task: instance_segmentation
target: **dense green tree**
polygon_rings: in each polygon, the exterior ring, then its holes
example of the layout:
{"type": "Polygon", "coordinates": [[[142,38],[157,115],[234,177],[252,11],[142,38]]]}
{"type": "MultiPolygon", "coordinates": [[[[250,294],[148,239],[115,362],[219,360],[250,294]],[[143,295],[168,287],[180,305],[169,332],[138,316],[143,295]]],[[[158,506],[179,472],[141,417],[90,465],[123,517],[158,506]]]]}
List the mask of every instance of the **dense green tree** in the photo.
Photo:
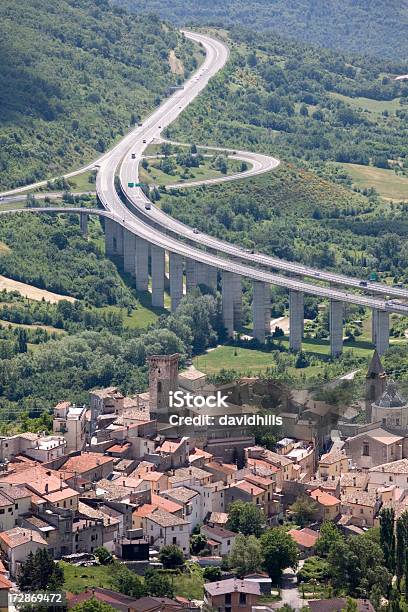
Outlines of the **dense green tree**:
{"type": "Polygon", "coordinates": [[[328,556],[329,569],[333,586],[337,589],[347,588],[349,595],[356,597],[369,597],[374,587],[379,588],[383,596],[388,593],[391,583],[391,576],[385,566],[384,557],[380,544],[368,533],[338,542],[331,547],[328,556]]]}
{"type": "Polygon", "coordinates": [[[144,584],[140,577],[123,565],[118,566],[120,567],[115,567],[113,573],[113,580],[115,588],[120,592],[135,599],[137,599],[144,596],[146,592],[144,584]]]}
{"type": "Polygon", "coordinates": [[[389,571],[393,573],[395,568],[395,543],[394,526],[395,514],[393,509],[389,508],[383,508],[380,514],[380,540],[381,546],[384,556],[385,564],[389,571]]]}
{"type": "Polygon", "coordinates": [[[216,566],[207,566],[209,567],[205,567],[203,571],[203,575],[205,582],[214,582],[220,580],[222,577],[222,572],[220,568],[216,566]]]}
{"type": "Polygon", "coordinates": [[[59,566],[55,564],[51,554],[45,549],[39,549],[34,553],[30,552],[27,557],[26,561],[21,564],[21,568],[17,578],[17,583],[21,591],[53,590],[56,591],[60,590],[64,581],[64,576],[63,571],[59,566]]]}
{"type": "Polygon", "coordinates": [[[196,555],[197,555],[202,552],[205,548],[207,543],[207,539],[203,534],[199,533],[195,534],[190,537],[190,550],[191,554],[196,555]]]}
{"type": "Polygon", "coordinates": [[[315,549],[317,554],[322,557],[326,557],[328,556],[333,545],[336,545],[344,540],[344,538],[340,531],[334,523],[330,521],[327,521],[322,524],[319,534],[319,539],[317,540],[315,549]]]}
{"type": "Polygon", "coordinates": [[[263,558],[262,555],[261,545],[259,541],[254,535],[246,536],[240,533],[235,539],[229,558],[229,563],[237,572],[238,576],[244,576],[261,570],[263,558]]]}
{"type": "Polygon", "coordinates": [[[260,539],[262,552],[264,559],[264,566],[270,577],[275,583],[280,580],[284,569],[291,567],[296,568],[298,559],[298,553],[296,544],[284,528],[278,527],[269,529],[263,533],[260,539]]]}
{"type": "Polygon", "coordinates": [[[103,546],[102,546],[95,549],[94,553],[99,562],[103,565],[108,565],[106,564],[112,563],[113,559],[112,555],[109,551],[108,549],[103,546]]]}
{"type": "Polygon", "coordinates": [[[144,585],[146,590],[148,594],[154,597],[165,597],[174,598],[174,588],[171,581],[169,577],[163,574],[156,570],[148,570],[145,574],[145,581],[144,585]]]}
{"type": "Polygon", "coordinates": [[[178,546],[174,545],[167,545],[162,547],[159,554],[159,559],[160,561],[166,569],[173,569],[182,567],[184,564],[184,555],[182,550],[178,546]]]}
{"type": "Polygon", "coordinates": [[[300,496],[296,500],[289,508],[296,522],[302,527],[311,522],[316,518],[318,508],[316,502],[308,496],[300,496]]]}
{"type": "Polygon", "coordinates": [[[230,505],[228,510],[229,514],[227,526],[232,530],[247,535],[254,535],[258,537],[262,532],[263,527],[265,523],[265,518],[260,508],[249,502],[245,502],[238,500],[230,505]]]}

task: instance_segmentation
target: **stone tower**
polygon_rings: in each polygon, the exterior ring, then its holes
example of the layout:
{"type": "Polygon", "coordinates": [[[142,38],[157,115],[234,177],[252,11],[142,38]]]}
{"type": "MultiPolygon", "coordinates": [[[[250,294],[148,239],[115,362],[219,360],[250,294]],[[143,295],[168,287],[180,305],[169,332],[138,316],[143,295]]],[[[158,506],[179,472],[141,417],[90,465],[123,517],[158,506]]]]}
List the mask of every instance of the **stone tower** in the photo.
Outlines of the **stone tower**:
{"type": "Polygon", "coordinates": [[[381,398],[385,391],[387,382],[387,376],[383,367],[377,350],[375,350],[366,375],[366,416],[367,422],[372,422],[372,404],[376,402],[381,398]]]}
{"type": "Polygon", "coordinates": [[[167,415],[169,411],[169,391],[177,391],[179,354],[171,355],[156,355],[152,356],[148,359],[149,365],[149,382],[150,408],[151,414],[155,415],[158,417],[167,415]]]}

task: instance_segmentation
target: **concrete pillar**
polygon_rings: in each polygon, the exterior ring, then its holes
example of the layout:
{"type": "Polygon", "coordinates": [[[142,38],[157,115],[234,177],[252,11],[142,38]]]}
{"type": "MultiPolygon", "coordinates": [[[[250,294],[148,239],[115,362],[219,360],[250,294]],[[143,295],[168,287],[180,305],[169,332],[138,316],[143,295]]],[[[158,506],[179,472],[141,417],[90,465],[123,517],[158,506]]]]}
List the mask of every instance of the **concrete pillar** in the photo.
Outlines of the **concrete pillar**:
{"type": "Polygon", "coordinates": [[[196,285],[202,284],[207,286],[208,279],[207,276],[207,270],[208,266],[201,262],[194,262],[195,264],[195,277],[196,285]]]}
{"type": "Polygon", "coordinates": [[[123,235],[123,241],[124,263],[124,271],[131,274],[133,276],[135,276],[136,272],[135,262],[136,258],[136,236],[129,231],[125,229],[123,235]]]}
{"type": "Polygon", "coordinates": [[[207,286],[212,289],[217,290],[218,271],[216,267],[211,266],[207,266],[207,286]]]}
{"type": "Polygon", "coordinates": [[[389,328],[390,327],[389,314],[387,311],[377,310],[379,309],[373,309],[372,314],[372,340],[375,345],[377,351],[380,356],[389,349],[389,328]]]}
{"type": "Polygon", "coordinates": [[[86,239],[88,236],[88,221],[89,217],[88,213],[80,213],[80,229],[82,234],[86,239]]]}
{"type": "Polygon", "coordinates": [[[171,312],[175,311],[183,297],[183,260],[181,256],[174,253],[170,253],[169,260],[170,287],[171,305],[171,312]]]}
{"type": "Polygon", "coordinates": [[[152,307],[163,308],[164,306],[164,288],[165,266],[165,252],[163,248],[151,244],[151,265],[152,287],[152,307]]]}
{"type": "Polygon", "coordinates": [[[222,306],[223,322],[225,327],[227,331],[228,336],[232,336],[234,331],[234,302],[233,298],[234,294],[234,274],[227,271],[222,271],[222,306]]]}
{"type": "Polygon", "coordinates": [[[201,284],[209,288],[216,289],[217,287],[217,269],[213,267],[200,262],[195,262],[195,279],[197,285],[201,284]]]}
{"type": "Polygon", "coordinates": [[[198,284],[197,273],[197,262],[191,259],[186,259],[186,290],[188,293],[194,290],[198,284]]]}
{"type": "Polygon", "coordinates": [[[253,336],[261,342],[265,342],[265,336],[270,334],[270,289],[269,284],[259,281],[253,281],[253,297],[252,304],[253,326],[253,336]]]}
{"type": "Polygon", "coordinates": [[[343,348],[343,323],[344,307],[343,302],[335,300],[330,300],[330,315],[329,319],[330,337],[330,342],[331,356],[334,358],[341,355],[343,348]]]}
{"type": "Polygon", "coordinates": [[[294,351],[299,351],[301,349],[304,327],[304,297],[303,292],[293,290],[289,290],[289,348],[294,351]]]}
{"type": "Polygon", "coordinates": [[[372,309],[372,322],[371,326],[372,332],[372,341],[375,346],[377,341],[378,321],[378,316],[379,310],[377,309],[372,309]]]}
{"type": "Polygon", "coordinates": [[[115,222],[114,229],[114,235],[115,255],[123,257],[123,245],[124,247],[123,235],[124,231],[122,226],[118,223],[115,222]]]}
{"type": "Polygon", "coordinates": [[[148,274],[149,252],[149,246],[148,242],[141,238],[137,237],[136,240],[136,258],[135,262],[136,276],[136,287],[138,291],[148,291],[148,274]]]}
{"type": "Polygon", "coordinates": [[[235,273],[233,276],[233,283],[234,287],[233,294],[233,301],[234,323],[234,329],[236,330],[240,328],[242,324],[242,290],[241,277],[235,273]]]}
{"type": "Polygon", "coordinates": [[[107,257],[111,256],[115,254],[116,239],[115,232],[115,222],[109,218],[104,218],[105,234],[105,254],[107,257]]]}

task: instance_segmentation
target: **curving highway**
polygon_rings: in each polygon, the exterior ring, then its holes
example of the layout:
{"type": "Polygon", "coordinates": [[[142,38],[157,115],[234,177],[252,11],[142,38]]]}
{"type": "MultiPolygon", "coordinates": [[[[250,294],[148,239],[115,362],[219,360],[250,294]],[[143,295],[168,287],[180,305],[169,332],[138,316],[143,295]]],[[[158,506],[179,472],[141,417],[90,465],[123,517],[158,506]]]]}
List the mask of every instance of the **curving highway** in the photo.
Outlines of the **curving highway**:
{"type": "MultiPolygon", "coordinates": [[[[142,126],[113,149],[110,156],[101,163],[96,185],[99,199],[104,208],[112,213],[119,224],[131,233],[164,250],[217,269],[257,281],[273,284],[292,290],[334,300],[356,304],[381,310],[408,314],[408,306],[362,294],[351,293],[337,288],[312,284],[301,279],[279,275],[253,266],[254,263],[287,271],[293,274],[312,276],[317,272],[320,280],[328,280],[355,287],[359,287],[359,280],[326,273],[259,254],[248,254],[239,247],[200,233],[168,216],[152,204],[138,187],[128,187],[128,183],[138,181],[138,168],[143,152],[152,141],[160,136],[161,131],[173,121],[178,115],[200,92],[215,73],[222,68],[228,57],[228,50],[223,43],[201,34],[186,32],[186,36],[203,45],[207,54],[203,65],[185,84],[183,89],[169,98],[146,120],[142,126]],[[115,186],[115,177],[118,170],[122,189],[126,204],[122,200],[115,186]]],[[[394,293],[392,289],[378,283],[371,283],[379,293],[408,297],[408,291],[400,289],[394,293]]]]}
{"type": "MultiPolygon", "coordinates": [[[[228,48],[221,42],[197,33],[185,32],[186,36],[201,44],[206,49],[206,60],[197,73],[186,82],[184,90],[171,98],[144,124],[129,149],[123,149],[123,159],[119,172],[119,177],[122,191],[125,195],[129,204],[146,223],[154,226],[169,234],[226,256],[231,256],[242,262],[251,266],[256,265],[283,272],[310,278],[385,296],[408,299],[408,289],[393,287],[376,282],[321,270],[294,262],[287,261],[260,253],[249,253],[238,246],[201,233],[196,235],[194,229],[169,216],[148,200],[140,188],[130,188],[128,184],[139,180],[139,165],[143,152],[150,142],[159,138],[161,133],[203,89],[211,77],[222,68],[228,57],[228,48]],[[149,209],[145,208],[148,201],[149,209]]],[[[279,160],[270,156],[233,149],[217,148],[251,161],[253,166],[245,175],[252,176],[273,170],[280,164],[279,160]]],[[[244,172],[233,176],[186,184],[171,185],[172,188],[222,182],[244,177],[244,172]]],[[[106,165],[100,168],[104,173],[106,165]]]]}
{"type": "MultiPolygon", "coordinates": [[[[225,64],[228,58],[228,48],[221,42],[199,33],[185,32],[187,37],[203,46],[206,52],[206,58],[198,70],[185,83],[183,88],[177,91],[170,97],[139,126],[130,131],[119,143],[93,163],[65,176],[69,177],[90,168],[99,167],[96,185],[99,200],[106,212],[89,209],[65,208],[25,209],[31,212],[77,212],[102,215],[109,218],[129,232],[166,251],[223,271],[264,283],[274,284],[296,292],[302,292],[337,301],[352,303],[382,311],[408,314],[408,306],[389,299],[389,297],[408,298],[408,290],[319,270],[259,253],[249,253],[240,247],[201,233],[170,217],[149,201],[139,187],[129,187],[129,183],[138,182],[139,163],[145,150],[152,141],[159,138],[162,133],[206,86],[208,82],[225,64]],[[332,284],[358,290],[358,293],[335,287],[332,284]],[[121,193],[116,189],[115,178],[118,173],[121,193]],[[330,282],[330,286],[319,285],[321,281],[330,282]],[[314,279],[315,283],[303,280],[303,277],[314,279]],[[286,272],[289,276],[278,274],[273,271],[286,272]],[[384,297],[372,297],[372,292],[384,297]]],[[[270,156],[229,149],[232,154],[252,159],[252,167],[247,174],[258,174],[274,169],[280,161],[270,156]]],[[[13,196],[43,183],[4,192],[2,196],[13,196]]],[[[240,173],[235,177],[225,177],[225,181],[243,177],[245,173],[240,173]]],[[[9,214],[20,211],[3,211],[9,214]]]]}

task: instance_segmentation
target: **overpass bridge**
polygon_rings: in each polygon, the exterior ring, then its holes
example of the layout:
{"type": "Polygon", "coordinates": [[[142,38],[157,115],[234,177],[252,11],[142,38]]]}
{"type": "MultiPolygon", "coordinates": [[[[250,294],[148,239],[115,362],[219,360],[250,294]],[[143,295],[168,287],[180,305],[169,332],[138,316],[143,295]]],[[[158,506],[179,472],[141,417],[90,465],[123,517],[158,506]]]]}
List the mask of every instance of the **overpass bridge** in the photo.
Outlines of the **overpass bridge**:
{"type": "MultiPolygon", "coordinates": [[[[187,293],[201,283],[215,289],[221,276],[222,306],[224,323],[230,336],[241,326],[242,295],[241,284],[243,277],[253,282],[253,336],[262,342],[270,334],[271,306],[270,285],[276,285],[289,290],[290,316],[290,348],[296,351],[301,349],[304,318],[304,295],[313,295],[330,301],[330,334],[331,356],[336,357],[342,353],[344,304],[351,303],[372,309],[372,340],[381,355],[389,346],[389,315],[393,312],[408,316],[408,305],[398,300],[408,298],[408,290],[313,268],[260,253],[249,253],[242,248],[201,233],[170,217],[149,201],[141,189],[129,187],[129,183],[138,182],[138,168],[143,152],[154,139],[160,138],[160,134],[205,87],[212,76],[223,67],[228,57],[228,48],[219,41],[197,33],[185,32],[185,35],[203,46],[206,52],[205,61],[194,75],[141,124],[88,168],[98,167],[96,186],[98,200],[104,210],[69,207],[26,208],[23,212],[40,213],[76,213],[80,215],[82,231],[86,234],[88,215],[95,214],[105,219],[106,254],[123,258],[124,269],[135,277],[136,286],[139,291],[147,291],[151,275],[152,306],[162,307],[164,302],[166,255],[169,261],[169,280],[172,312],[177,307],[183,295],[185,274],[187,293]]],[[[272,170],[280,161],[267,155],[222,149],[231,154],[253,156],[255,174],[272,170]]],[[[13,197],[28,187],[3,194],[13,197]]],[[[22,210],[8,210],[0,214],[19,214],[22,210]]]]}

